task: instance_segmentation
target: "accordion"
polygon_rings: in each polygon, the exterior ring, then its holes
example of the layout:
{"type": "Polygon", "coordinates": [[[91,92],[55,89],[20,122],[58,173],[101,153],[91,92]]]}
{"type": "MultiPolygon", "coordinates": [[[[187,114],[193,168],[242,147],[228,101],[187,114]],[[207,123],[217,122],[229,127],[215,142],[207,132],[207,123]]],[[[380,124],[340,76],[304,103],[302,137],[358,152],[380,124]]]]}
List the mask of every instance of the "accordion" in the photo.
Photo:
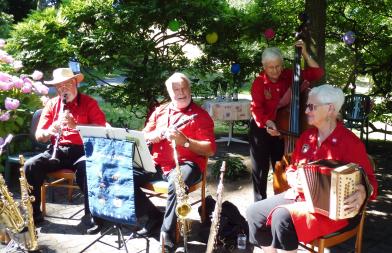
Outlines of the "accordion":
{"type": "Polygon", "coordinates": [[[334,160],[321,160],[309,163],[298,169],[299,176],[302,181],[303,190],[308,211],[312,213],[319,213],[328,217],[331,219],[336,220],[354,217],[358,212],[358,210],[347,212],[343,207],[345,198],[352,194],[356,189],[356,185],[360,183],[362,174],[358,165],[354,163],[344,163],[334,160]]]}

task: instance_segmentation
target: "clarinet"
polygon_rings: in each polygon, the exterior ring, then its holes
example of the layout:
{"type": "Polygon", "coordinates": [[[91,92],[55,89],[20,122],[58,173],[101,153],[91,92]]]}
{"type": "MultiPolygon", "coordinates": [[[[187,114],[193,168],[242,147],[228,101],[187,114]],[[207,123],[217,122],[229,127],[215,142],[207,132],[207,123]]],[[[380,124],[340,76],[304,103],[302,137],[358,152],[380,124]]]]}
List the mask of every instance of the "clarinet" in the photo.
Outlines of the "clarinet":
{"type": "Polygon", "coordinates": [[[210,253],[214,252],[215,249],[216,251],[217,237],[219,228],[219,224],[222,206],[223,196],[223,192],[224,188],[223,183],[224,176],[226,169],[226,162],[224,161],[223,160],[222,165],[220,171],[220,180],[217,189],[217,199],[214,210],[212,216],[212,223],[210,228],[210,232],[207,245],[206,253],[210,253]]]}
{"type": "MultiPolygon", "coordinates": [[[[62,132],[62,127],[60,124],[60,130],[56,135],[55,143],[53,147],[53,150],[51,158],[49,160],[53,162],[59,162],[59,160],[56,156],[60,138],[61,138],[62,132]]],[[[61,118],[64,113],[64,107],[66,103],[67,94],[64,94],[61,101],[59,113],[59,117],[57,118],[61,118]]]]}

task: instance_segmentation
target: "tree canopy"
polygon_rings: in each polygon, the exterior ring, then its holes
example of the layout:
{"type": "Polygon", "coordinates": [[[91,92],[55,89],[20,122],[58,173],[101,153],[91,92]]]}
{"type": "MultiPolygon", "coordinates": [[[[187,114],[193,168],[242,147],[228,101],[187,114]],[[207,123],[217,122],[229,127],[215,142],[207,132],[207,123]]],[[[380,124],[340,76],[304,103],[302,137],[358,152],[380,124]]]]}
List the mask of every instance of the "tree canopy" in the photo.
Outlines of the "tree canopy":
{"type": "MultiPolygon", "coordinates": [[[[185,71],[194,82],[193,90],[198,94],[215,93],[219,86],[230,88],[251,82],[261,66],[260,61],[262,50],[268,46],[276,46],[282,49],[289,66],[293,53],[294,33],[299,23],[298,14],[305,10],[305,2],[298,0],[288,2],[281,0],[253,0],[248,1],[202,0],[198,1],[160,0],[139,1],[133,0],[69,0],[64,2],[58,9],[48,8],[41,11],[34,11],[23,21],[15,25],[8,47],[25,60],[25,65],[48,71],[55,67],[64,65],[67,60],[75,54],[85,68],[96,73],[114,73],[126,76],[124,84],[101,86],[95,89],[104,99],[118,106],[133,106],[137,112],[140,107],[148,107],[166,95],[163,86],[164,80],[174,71],[185,71]],[[196,45],[202,53],[196,58],[189,58],[185,50],[188,45],[196,45]],[[239,64],[240,70],[238,74],[233,74],[231,67],[234,63],[239,64]],[[270,33],[271,37],[266,33],[269,28],[270,33]]],[[[306,0],[306,7],[310,20],[316,20],[312,33],[314,42],[310,47],[316,59],[324,63],[326,70],[325,81],[345,88],[347,93],[350,82],[354,86],[359,76],[370,77],[372,96],[385,98],[373,112],[372,117],[391,123],[390,113],[392,106],[391,97],[392,93],[391,80],[392,57],[391,40],[391,0],[376,1],[366,0],[330,0],[326,2],[325,9],[319,7],[320,0],[306,0]],[[342,40],[342,36],[352,30],[352,44],[342,40]],[[319,18],[325,13],[326,22],[319,18]]]]}

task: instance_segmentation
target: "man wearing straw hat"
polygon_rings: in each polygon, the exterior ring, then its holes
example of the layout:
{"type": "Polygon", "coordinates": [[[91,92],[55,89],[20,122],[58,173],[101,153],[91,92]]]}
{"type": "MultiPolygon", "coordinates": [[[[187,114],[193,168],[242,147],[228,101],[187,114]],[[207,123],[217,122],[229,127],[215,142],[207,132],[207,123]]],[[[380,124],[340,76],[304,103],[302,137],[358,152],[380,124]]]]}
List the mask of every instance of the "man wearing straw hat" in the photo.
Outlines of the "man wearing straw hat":
{"type": "Polygon", "coordinates": [[[51,144],[47,150],[27,160],[24,167],[28,183],[33,186],[32,194],[35,198],[35,202],[33,202],[33,212],[35,224],[38,224],[44,221],[43,215],[40,209],[41,200],[40,189],[47,174],[48,173],[64,169],[69,169],[74,171],[76,176],[76,182],[85,196],[85,214],[84,222],[87,227],[87,233],[97,233],[100,229],[94,222],[91,216],[88,204],[86,180],[86,172],[85,161],[79,158],[84,157],[84,149],[81,137],[76,129],[76,125],[88,125],[105,126],[106,120],[104,114],[95,100],[89,96],[79,93],[77,87],[84,77],[82,74],[74,74],[70,68],[58,68],[53,71],[53,80],[48,81],[44,81],[45,85],[55,86],[58,95],[47,102],[42,112],[35,135],[37,141],[44,143],[50,141],[51,144]]]}

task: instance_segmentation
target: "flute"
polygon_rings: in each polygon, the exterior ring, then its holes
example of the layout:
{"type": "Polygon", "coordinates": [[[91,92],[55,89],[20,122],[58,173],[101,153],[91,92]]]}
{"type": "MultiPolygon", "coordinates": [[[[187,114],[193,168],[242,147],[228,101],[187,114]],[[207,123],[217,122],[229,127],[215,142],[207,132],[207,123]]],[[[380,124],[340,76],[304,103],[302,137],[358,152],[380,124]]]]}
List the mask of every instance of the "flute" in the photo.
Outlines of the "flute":
{"type": "MultiPolygon", "coordinates": [[[[53,145],[53,150],[51,158],[48,160],[55,162],[59,162],[59,159],[55,156],[57,155],[57,151],[59,143],[59,141],[61,137],[63,129],[62,130],[62,125],[60,122],[60,130],[61,131],[57,132],[54,146],[53,145]]],[[[67,95],[68,94],[64,94],[61,101],[59,113],[59,117],[57,118],[62,118],[62,117],[64,113],[64,107],[66,103],[67,95]]]]}

